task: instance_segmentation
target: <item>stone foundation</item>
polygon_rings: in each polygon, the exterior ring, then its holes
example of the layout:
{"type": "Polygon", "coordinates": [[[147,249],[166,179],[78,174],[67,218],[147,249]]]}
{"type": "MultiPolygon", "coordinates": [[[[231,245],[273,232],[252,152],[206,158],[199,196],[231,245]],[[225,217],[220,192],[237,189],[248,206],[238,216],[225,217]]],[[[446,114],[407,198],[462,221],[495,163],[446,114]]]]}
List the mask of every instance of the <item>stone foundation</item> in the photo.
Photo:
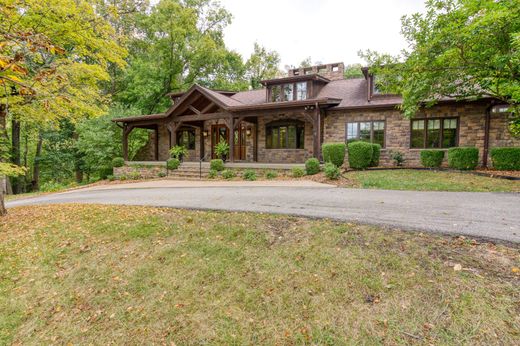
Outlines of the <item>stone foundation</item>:
{"type": "Polygon", "coordinates": [[[147,179],[156,178],[160,177],[161,173],[166,175],[166,166],[152,165],[126,165],[122,167],[114,167],[114,177],[121,180],[121,177],[128,179],[147,179]]]}

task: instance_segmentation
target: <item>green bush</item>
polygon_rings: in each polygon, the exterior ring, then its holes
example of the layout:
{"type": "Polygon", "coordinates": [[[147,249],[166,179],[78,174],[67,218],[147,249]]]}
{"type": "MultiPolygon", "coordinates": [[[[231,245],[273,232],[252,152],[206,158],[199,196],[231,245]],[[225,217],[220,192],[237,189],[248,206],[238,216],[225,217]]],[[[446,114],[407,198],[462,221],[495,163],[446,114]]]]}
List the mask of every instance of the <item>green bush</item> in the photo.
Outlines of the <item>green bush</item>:
{"type": "Polygon", "coordinates": [[[343,165],[345,156],[346,144],[344,143],[326,143],[322,145],[322,152],[324,161],[333,163],[335,166],[340,167],[343,165]]]}
{"type": "Polygon", "coordinates": [[[121,181],[124,181],[128,179],[129,178],[125,175],[121,175],[121,177],[120,175],[118,179],[121,181]]]}
{"type": "Polygon", "coordinates": [[[291,171],[293,177],[297,178],[302,177],[305,175],[305,170],[300,167],[293,167],[291,171]]]}
{"type": "Polygon", "coordinates": [[[158,175],[158,177],[162,177],[161,178],[166,176],[166,173],[164,172],[159,172],[158,175]]]}
{"type": "Polygon", "coordinates": [[[378,167],[379,165],[380,160],[381,146],[380,144],[372,143],[372,149],[373,149],[371,162],[370,163],[370,167],[378,167]]]}
{"type": "Polygon", "coordinates": [[[265,175],[266,178],[270,180],[273,179],[277,178],[278,177],[278,173],[275,171],[267,171],[265,175]]]}
{"type": "Polygon", "coordinates": [[[113,175],[109,175],[105,178],[110,181],[114,181],[115,180],[115,176],[113,175]]]}
{"type": "Polygon", "coordinates": [[[208,178],[211,179],[215,179],[218,175],[218,171],[214,169],[210,169],[208,173],[208,178]]]}
{"type": "Polygon", "coordinates": [[[445,154],[443,150],[422,150],[420,153],[420,158],[421,164],[425,167],[433,168],[437,168],[441,166],[445,154]]]}
{"type": "Polygon", "coordinates": [[[232,170],[228,169],[226,169],[222,171],[222,177],[226,179],[231,179],[235,177],[236,177],[236,172],[232,170]]]}
{"type": "Polygon", "coordinates": [[[448,149],[448,163],[449,167],[456,169],[463,170],[472,170],[476,168],[478,164],[479,151],[478,148],[472,147],[456,147],[448,149]]]}
{"type": "Polygon", "coordinates": [[[404,154],[402,152],[398,151],[391,151],[389,152],[390,156],[394,162],[395,165],[399,167],[402,166],[405,160],[404,158],[404,154]]]}
{"type": "Polygon", "coordinates": [[[308,158],[310,159],[306,160],[305,165],[306,174],[308,175],[312,175],[316,174],[320,172],[320,163],[318,159],[316,158],[308,158]]]}
{"type": "Polygon", "coordinates": [[[520,170],[520,147],[511,147],[507,148],[503,147],[501,148],[495,148],[491,149],[491,157],[494,168],[500,170],[520,170]]]}
{"type": "Polygon", "coordinates": [[[181,163],[179,159],[175,158],[172,158],[167,160],[167,169],[170,170],[175,170],[179,168],[180,164],[181,163]]]}
{"type": "Polygon", "coordinates": [[[244,171],[242,175],[244,180],[253,181],[255,181],[257,179],[256,172],[254,170],[248,169],[244,171]]]}
{"type": "Polygon", "coordinates": [[[142,178],[140,173],[136,171],[137,172],[134,172],[130,173],[129,178],[132,180],[138,180],[142,178]]]}
{"type": "Polygon", "coordinates": [[[340,177],[341,173],[341,171],[339,167],[330,162],[329,162],[325,164],[324,169],[325,176],[329,179],[336,180],[340,177]]]}
{"type": "Polygon", "coordinates": [[[113,169],[114,168],[105,166],[106,167],[101,167],[99,170],[99,175],[101,179],[108,179],[106,178],[110,175],[113,175],[113,169]]]}
{"type": "Polygon", "coordinates": [[[359,141],[358,142],[348,143],[348,156],[349,166],[354,169],[365,169],[370,166],[372,161],[373,151],[373,147],[371,143],[359,141]]]}
{"type": "Polygon", "coordinates": [[[224,170],[224,161],[221,159],[214,159],[210,161],[210,169],[211,169],[215,170],[219,172],[224,170]]]}
{"type": "Polygon", "coordinates": [[[124,166],[125,160],[121,157],[116,157],[112,159],[112,166],[115,167],[120,167],[124,166]]]}

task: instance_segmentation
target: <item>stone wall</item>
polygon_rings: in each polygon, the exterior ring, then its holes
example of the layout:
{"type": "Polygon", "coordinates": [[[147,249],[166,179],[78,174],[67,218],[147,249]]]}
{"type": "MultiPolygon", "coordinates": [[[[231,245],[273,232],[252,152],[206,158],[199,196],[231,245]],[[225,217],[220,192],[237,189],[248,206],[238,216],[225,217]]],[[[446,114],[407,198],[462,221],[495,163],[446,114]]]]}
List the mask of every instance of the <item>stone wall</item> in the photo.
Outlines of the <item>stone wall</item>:
{"type": "Polygon", "coordinates": [[[155,178],[159,177],[160,173],[166,174],[166,166],[160,165],[162,166],[154,165],[126,165],[122,167],[114,167],[114,176],[117,178],[126,177],[127,179],[138,178],[155,178]]]}
{"type": "MultiPolygon", "coordinates": [[[[381,166],[393,166],[393,161],[390,156],[391,151],[398,151],[403,152],[406,166],[421,166],[419,157],[421,149],[410,149],[410,129],[411,121],[403,117],[397,109],[375,110],[341,110],[329,112],[324,121],[324,142],[342,142],[346,140],[346,123],[362,121],[385,121],[385,145],[381,153],[381,166]]],[[[443,105],[438,105],[421,111],[415,118],[450,117],[459,117],[459,146],[470,146],[480,148],[480,162],[482,163],[484,144],[484,130],[486,105],[482,103],[451,103],[443,105]]],[[[505,115],[492,115],[490,130],[490,148],[497,146],[520,146],[520,140],[511,138],[507,128],[507,121],[505,115]]]]}

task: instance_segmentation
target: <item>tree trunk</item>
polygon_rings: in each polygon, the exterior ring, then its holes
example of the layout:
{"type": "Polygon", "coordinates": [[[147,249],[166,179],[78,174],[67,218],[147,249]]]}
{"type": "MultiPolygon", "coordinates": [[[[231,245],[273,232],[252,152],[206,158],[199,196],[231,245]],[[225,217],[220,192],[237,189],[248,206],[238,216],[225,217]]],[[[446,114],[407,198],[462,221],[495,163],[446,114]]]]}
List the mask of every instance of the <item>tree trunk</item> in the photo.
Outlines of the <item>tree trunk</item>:
{"type": "Polygon", "coordinates": [[[38,139],[35,156],[33,168],[33,174],[32,187],[33,191],[38,191],[39,189],[39,172],[40,174],[39,156],[41,155],[42,145],[43,139],[41,133],[38,133],[38,139]]]}
{"type": "MultiPolygon", "coordinates": [[[[11,162],[16,165],[20,167],[20,127],[20,123],[17,119],[13,118],[11,122],[12,129],[12,134],[11,141],[12,145],[11,150],[11,162]]],[[[21,179],[16,177],[11,179],[13,191],[14,194],[18,194],[21,193],[21,186],[20,181],[21,179]]]]}
{"type": "Polygon", "coordinates": [[[0,181],[0,216],[5,216],[7,213],[4,202],[4,194],[5,178],[1,178],[0,181]]]}

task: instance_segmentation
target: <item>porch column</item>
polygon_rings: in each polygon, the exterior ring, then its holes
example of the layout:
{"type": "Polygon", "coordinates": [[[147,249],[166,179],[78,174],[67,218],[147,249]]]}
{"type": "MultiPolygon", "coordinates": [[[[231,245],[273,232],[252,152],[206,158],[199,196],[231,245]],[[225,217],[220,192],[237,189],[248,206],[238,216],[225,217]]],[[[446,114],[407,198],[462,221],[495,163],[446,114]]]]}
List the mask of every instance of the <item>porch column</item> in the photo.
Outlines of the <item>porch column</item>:
{"type": "Polygon", "coordinates": [[[124,124],[123,131],[123,157],[125,161],[128,161],[128,137],[131,132],[133,129],[134,128],[133,125],[124,124]]]}
{"type": "Polygon", "coordinates": [[[229,156],[230,162],[234,162],[234,133],[235,129],[234,118],[233,116],[230,116],[229,125],[230,131],[229,150],[229,156]]]}
{"type": "Polygon", "coordinates": [[[200,142],[199,147],[199,157],[200,159],[204,158],[205,154],[205,150],[204,145],[205,140],[203,132],[204,132],[204,124],[202,124],[199,128],[199,138],[200,142]]]}
{"type": "Polygon", "coordinates": [[[159,161],[159,125],[156,125],[155,130],[155,160],[158,161],[159,161]]]}
{"type": "Polygon", "coordinates": [[[178,128],[179,128],[182,123],[181,121],[177,121],[175,122],[167,123],[167,127],[170,132],[170,146],[172,147],[176,145],[177,143],[177,137],[176,133],[178,128]]]}

